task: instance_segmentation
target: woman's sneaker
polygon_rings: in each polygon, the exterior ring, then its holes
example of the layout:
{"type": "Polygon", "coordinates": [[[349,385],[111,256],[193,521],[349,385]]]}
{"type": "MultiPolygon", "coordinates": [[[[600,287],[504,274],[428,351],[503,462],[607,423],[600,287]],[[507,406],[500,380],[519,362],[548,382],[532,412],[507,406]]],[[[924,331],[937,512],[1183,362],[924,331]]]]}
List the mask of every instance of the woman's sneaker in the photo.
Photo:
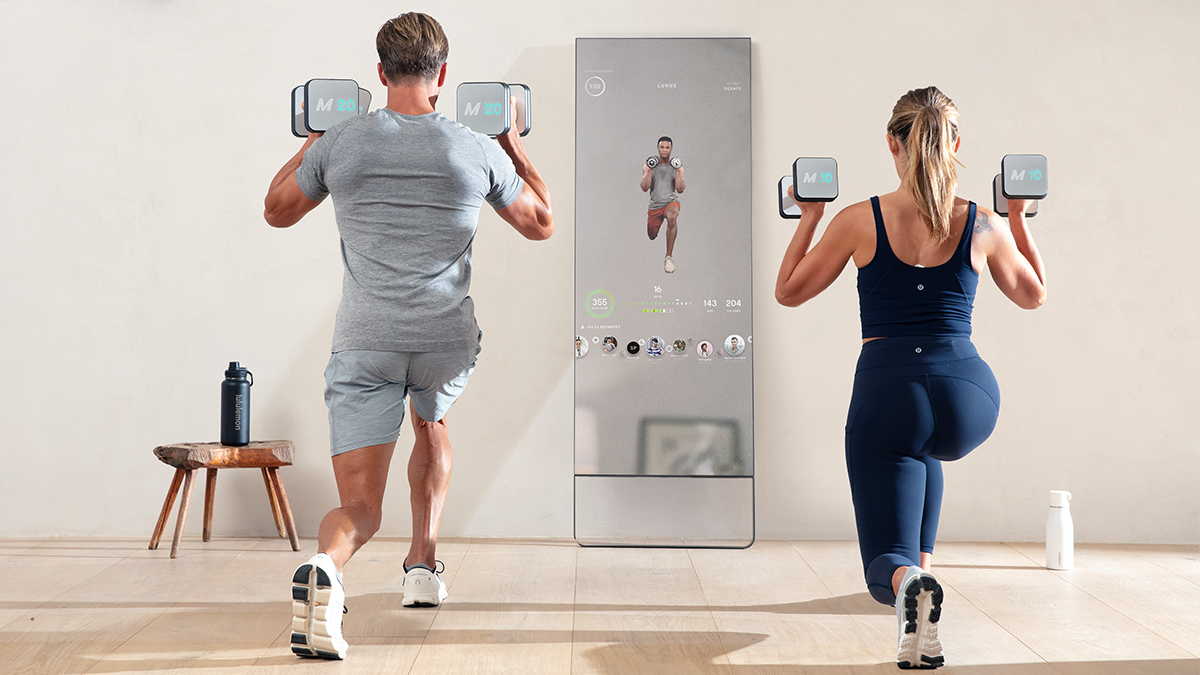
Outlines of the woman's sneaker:
{"type": "Polygon", "coordinates": [[[944,593],[941,587],[932,575],[915,566],[911,566],[906,569],[897,598],[898,640],[897,663],[901,669],[927,669],[937,668],[945,664],[938,635],[938,625],[944,593]]]}
{"type": "MultiPolygon", "coordinates": [[[[448,595],[447,589],[444,583],[440,578],[438,570],[432,569],[425,565],[419,563],[410,567],[405,566],[403,607],[429,607],[438,606],[448,595]]],[[[441,572],[445,569],[441,561],[436,561],[435,566],[442,564],[441,572]]]]}
{"type": "Polygon", "coordinates": [[[291,641],[292,652],[300,656],[338,660],[345,659],[348,645],[342,636],[342,616],[345,611],[344,602],[345,598],[344,589],[332,559],[326,554],[320,553],[298,567],[292,578],[293,618],[291,641]]]}

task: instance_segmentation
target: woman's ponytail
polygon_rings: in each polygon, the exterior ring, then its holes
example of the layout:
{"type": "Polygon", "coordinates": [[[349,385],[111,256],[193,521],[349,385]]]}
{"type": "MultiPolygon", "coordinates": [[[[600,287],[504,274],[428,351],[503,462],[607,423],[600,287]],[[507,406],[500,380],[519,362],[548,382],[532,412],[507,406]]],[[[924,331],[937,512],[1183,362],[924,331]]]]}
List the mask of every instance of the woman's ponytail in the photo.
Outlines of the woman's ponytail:
{"type": "Polygon", "coordinates": [[[903,145],[908,155],[908,164],[904,180],[930,232],[931,238],[940,243],[950,238],[950,222],[957,184],[957,174],[955,166],[954,145],[957,139],[957,110],[952,101],[934,86],[922,89],[909,91],[895,105],[892,118],[888,124],[888,133],[903,145]]]}

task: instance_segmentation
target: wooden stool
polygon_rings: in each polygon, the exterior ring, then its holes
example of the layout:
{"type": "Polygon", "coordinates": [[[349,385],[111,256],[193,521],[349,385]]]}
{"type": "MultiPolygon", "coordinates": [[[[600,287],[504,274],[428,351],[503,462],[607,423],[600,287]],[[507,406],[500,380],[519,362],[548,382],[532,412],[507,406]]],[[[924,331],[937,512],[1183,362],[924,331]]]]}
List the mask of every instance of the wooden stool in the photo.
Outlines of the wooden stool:
{"type": "Polygon", "coordinates": [[[279,537],[287,536],[294,551],[300,551],[293,517],[283,484],[277,470],[281,466],[292,465],[294,457],[294,442],[286,440],[256,442],[237,447],[224,446],[218,443],[185,443],[161,446],[154,449],[154,453],[162,462],[177,468],[149,545],[150,550],[156,550],[182,481],[183,491],[170,557],[176,558],[192,493],[194,472],[202,467],[207,469],[203,531],[203,542],[210,541],[217,469],[222,468],[261,468],[279,537]]]}

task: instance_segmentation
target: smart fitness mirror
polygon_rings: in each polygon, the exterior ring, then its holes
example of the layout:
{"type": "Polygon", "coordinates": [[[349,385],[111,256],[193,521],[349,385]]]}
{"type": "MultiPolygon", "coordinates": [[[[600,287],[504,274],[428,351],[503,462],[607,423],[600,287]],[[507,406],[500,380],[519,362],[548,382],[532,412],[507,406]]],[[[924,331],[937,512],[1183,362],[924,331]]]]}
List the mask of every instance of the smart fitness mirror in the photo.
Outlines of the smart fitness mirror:
{"type": "Polygon", "coordinates": [[[576,80],[575,477],[575,537],[582,545],[629,546],[746,547],[754,540],[753,369],[751,231],[750,39],[746,38],[602,39],[581,38],[576,41],[576,80]]]}

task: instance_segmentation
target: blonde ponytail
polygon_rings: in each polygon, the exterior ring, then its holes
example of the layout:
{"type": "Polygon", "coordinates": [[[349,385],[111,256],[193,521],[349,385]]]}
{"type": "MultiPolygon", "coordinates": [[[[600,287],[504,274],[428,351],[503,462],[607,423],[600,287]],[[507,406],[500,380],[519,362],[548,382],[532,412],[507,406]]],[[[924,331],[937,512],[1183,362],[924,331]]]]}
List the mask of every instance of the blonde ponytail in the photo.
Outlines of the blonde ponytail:
{"type": "Polygon", "coordinates": [[[940,244],[950,237],[950,223],[957,184],[957,174],[955,166],[954,145],[957,139],[957,110],[953,102],[934,86],[910,91],[895,104],[892,117],[887,126],[888,133],[903,145],[908,155],[908,164],[904,180],[930,232],[931,238],[940,244]]]}

